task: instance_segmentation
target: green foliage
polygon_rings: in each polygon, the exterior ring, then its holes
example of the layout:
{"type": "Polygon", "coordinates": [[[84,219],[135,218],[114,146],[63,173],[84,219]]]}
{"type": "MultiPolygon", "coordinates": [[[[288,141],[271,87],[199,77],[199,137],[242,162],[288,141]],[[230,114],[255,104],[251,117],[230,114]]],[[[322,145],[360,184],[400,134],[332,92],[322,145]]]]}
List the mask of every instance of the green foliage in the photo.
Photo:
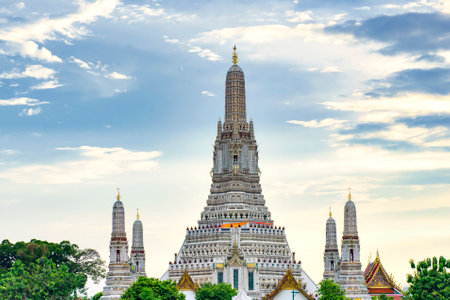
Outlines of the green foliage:
{"type": "Polygon", "coordinates": [[[153,278],[149,278],[141,276],[138,280],[129,287],[123,294],[120,299],[133,300],[185,300],[185,294],[179,293],[175,282],[170,280],[163,281],[153,278]]]}
{"type": "Polygon", "coordinates": [[[77,289],[83,288],[87,280],[86,274],[75,274],[70,272],[68,267],[64,264],[57,266],[53,261],[45,257],[37,259],[36,263],[29,263],[28,268],[19,260],[15,261],[8,272],[1,275],[0,280],[0,299],[66,299],[76,292],[77,289]]]}
{"type": "Polygon", "coordinates": [[[393,297],[389,297],[384,294],[378,296],[374,296],[370,299],[375,300],[391,300],[395,299],[393,297]]]}
{"type": "Polygon", "coordinates": [[[231,285],[223,283],[214,284],[208,283],[206,283],[199,287],[199,288],[196,294],[196,299],[199,300],[231,300],[233,296],[237,295],[237,291],[231,287],[231,285]]]}
{"type": "Polygon", "coordinates": [[[68,241],[64,241],[58,244],[34,239],[27,243],[23,242],[11,243],[5,239],[0,245],[0,274],[8,273],[15,261],[20,260],[23,264],[25,269],[28,269],[30,265],[35,263],[40,258],[45,257],[53,261],[58,267],[64,264],[69,268],[69,272],[76,274],[83,274],[87,276],[97,283],[106,276],[106,270],[104,261],[102,261],[97,251],[93,249],[80,249],[76,244],[72,244],[68,241]]]}
{"type": "Polygon", "coordinates": [[[410,260],[411,267],[414,271],[412,275],[410,274],[407,275],[407,282],[411,285],[406,295],[411,299],[421,299],[425,300],[430,299],[450,299],[450,259],[446,259],[441,256],[439,260],[435,257],[426,259],[415,264],[413,260],[410,260]]]}
{"type": "Polygon", "coordinates": [[[345,296],[345,291],[340,285],[336,283],[332,280],[327,279],[320,282],[319,285],[318,294],[322,297],[319,299],[324,300],[342,300],[347,299],[345,296]]]}
{"type": "Polygon", "coordinates": [[[104,295],[102,294],[104,293],[100,292],[96,294],[90,299],[93,300],[98,300],[104,295]]]}

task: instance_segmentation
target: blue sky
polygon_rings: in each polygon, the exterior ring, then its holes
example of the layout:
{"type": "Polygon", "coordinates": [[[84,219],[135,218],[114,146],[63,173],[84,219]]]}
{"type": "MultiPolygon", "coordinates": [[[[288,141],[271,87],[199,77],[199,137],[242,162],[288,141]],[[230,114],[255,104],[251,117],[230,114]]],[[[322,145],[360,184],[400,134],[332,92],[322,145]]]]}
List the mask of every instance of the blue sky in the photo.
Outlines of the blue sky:
{"type": "MultiPolygon", "coordinates": [[[[369,255],[378,249],[386,268],[401,283],[405,283],[409,258],[420,259],[434,255],[447,255],[450,248],[449,202],[450,150],[450,4],[444,1],[144,1],[92,0],[88,1],[2,1],[0,11],[0,237],[16,241],[38,238],[56,241],[67,239],[84,247],[96,248],[107,261],[111,212],[116,187],[121,187],[125,207],[129,237],[136,207],[140,209],[144,227],[149,274],[159,278],[181,245],[185,226],[195,226],[208,195],[212,162],[212,147],[218,118],[223,116],[225,74],[230,65],[233,44],[237,45],[241,65],[246,75],[248,116],[253,118],[260,151],[263,191],[277,226],[286,226],[290,245],[314,280],[319,282],[322,272],[325,223],[331,206],[340,233],[347,188],[351,186],[358,211],[363,267],[369,255]]],[[[93,285],[91,292],[101,288],[93,285]]]]}

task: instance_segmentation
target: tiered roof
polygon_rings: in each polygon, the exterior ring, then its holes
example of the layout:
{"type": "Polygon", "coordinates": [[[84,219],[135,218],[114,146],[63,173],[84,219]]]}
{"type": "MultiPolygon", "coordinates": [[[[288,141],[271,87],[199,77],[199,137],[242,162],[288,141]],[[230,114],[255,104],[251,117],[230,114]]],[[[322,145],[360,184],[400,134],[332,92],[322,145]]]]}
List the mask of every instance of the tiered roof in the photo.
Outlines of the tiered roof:
{"type": "Polygon", "coordinates": [[[314,300],[314,297],[306,293],[301,286],[301,282],[297,281],[293,275],[290,269],[288,269],[286,273],[282,279],[278,284],[277,286],[270,294],[263,297],[263,300],[271,300],[283,290],[296,290],[298,291],[308,299],[314,300]]]}
{"type": "Polygon", "coordinates": [[[375,259],[373,262],[369,262],[364,272],[365,282],[370,294],[401,294],[401,290],[395,282],[392,276],[389,276],[381,263],[378,251],[375,259]]]}
{"type": "Polygon", "coordinates": [[[192,291],[196,292],[198,290],[198,286],[192,279],[189,275],[187,270],[186,268],[182,276],[178,282],[177,285],[178,290],[181,291],[192,291]]]}

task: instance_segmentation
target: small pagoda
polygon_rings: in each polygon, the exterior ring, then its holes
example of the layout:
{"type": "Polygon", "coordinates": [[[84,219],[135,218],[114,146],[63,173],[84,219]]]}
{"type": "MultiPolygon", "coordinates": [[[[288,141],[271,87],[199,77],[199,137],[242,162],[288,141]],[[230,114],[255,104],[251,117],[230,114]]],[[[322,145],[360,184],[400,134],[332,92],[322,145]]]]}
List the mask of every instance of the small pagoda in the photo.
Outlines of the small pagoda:
{"type": "Polygon", "coordinates": [[[374,262],[369,262],[364,272],[365,283],[369,291],[369,296],[379,296],[383,294],[389,297],[393,297],[395,300],[402,299],[401,289],[395,282],[392,275],[390,277],[381,263],[378,250],[374,262]]]}
{"type": "Polygon", "coordinates": [[[293,298],[297,299],[314,300],[314,298],[312,295],[308,295],[302,287],[300,282],[296,280],[289,268],[286,273],[277,286],[271,293],[262,298],[265,300],[276,300],[293,299],[293,298]],[[294,297],[297,296],[299,297],[294,297]]]}

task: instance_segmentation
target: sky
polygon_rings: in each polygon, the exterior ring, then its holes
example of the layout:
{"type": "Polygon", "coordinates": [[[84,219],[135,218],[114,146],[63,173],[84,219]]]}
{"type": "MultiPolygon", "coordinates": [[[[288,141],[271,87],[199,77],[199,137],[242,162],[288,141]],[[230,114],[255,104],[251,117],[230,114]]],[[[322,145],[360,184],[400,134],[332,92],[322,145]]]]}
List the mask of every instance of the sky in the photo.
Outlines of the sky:
{"type": "MultiPolygon", "coordinates": [[[[126,213],[126,228],[129,240],[138,207],[143,221],[148,275],[160,278],[182,245],[186,227],[196,226],[209,193],[213,146],[218,118],[224,115],[225,75],[230,66],[233,44],[237,45],[240,66],[246,75],[247,113],[254,121],[259,150],[262,189],[276,226],[285,226],[290,247],[315,282],[322,280],[326,222],[330,206],[337,224],[339,245],[343,227],[343,212],[349,186],[357,209],[363,270],[378,249],[383,264],[401,286],[406,283],[406,274],[411,272],[408,260],[450,254],[450,2],[438,0],[404,1],[317,0],[273,1],[124,1],[115,0],[65,1],[3,1],[0,7],[0,238],[15,242],[34,238],[56,242],[68,240],[84,248],[94,248],[108,262],[112,206],[119,186],[126,213]]],[[[102,290],[102,286],[89,283],[89,294],[102,290]]]]}

